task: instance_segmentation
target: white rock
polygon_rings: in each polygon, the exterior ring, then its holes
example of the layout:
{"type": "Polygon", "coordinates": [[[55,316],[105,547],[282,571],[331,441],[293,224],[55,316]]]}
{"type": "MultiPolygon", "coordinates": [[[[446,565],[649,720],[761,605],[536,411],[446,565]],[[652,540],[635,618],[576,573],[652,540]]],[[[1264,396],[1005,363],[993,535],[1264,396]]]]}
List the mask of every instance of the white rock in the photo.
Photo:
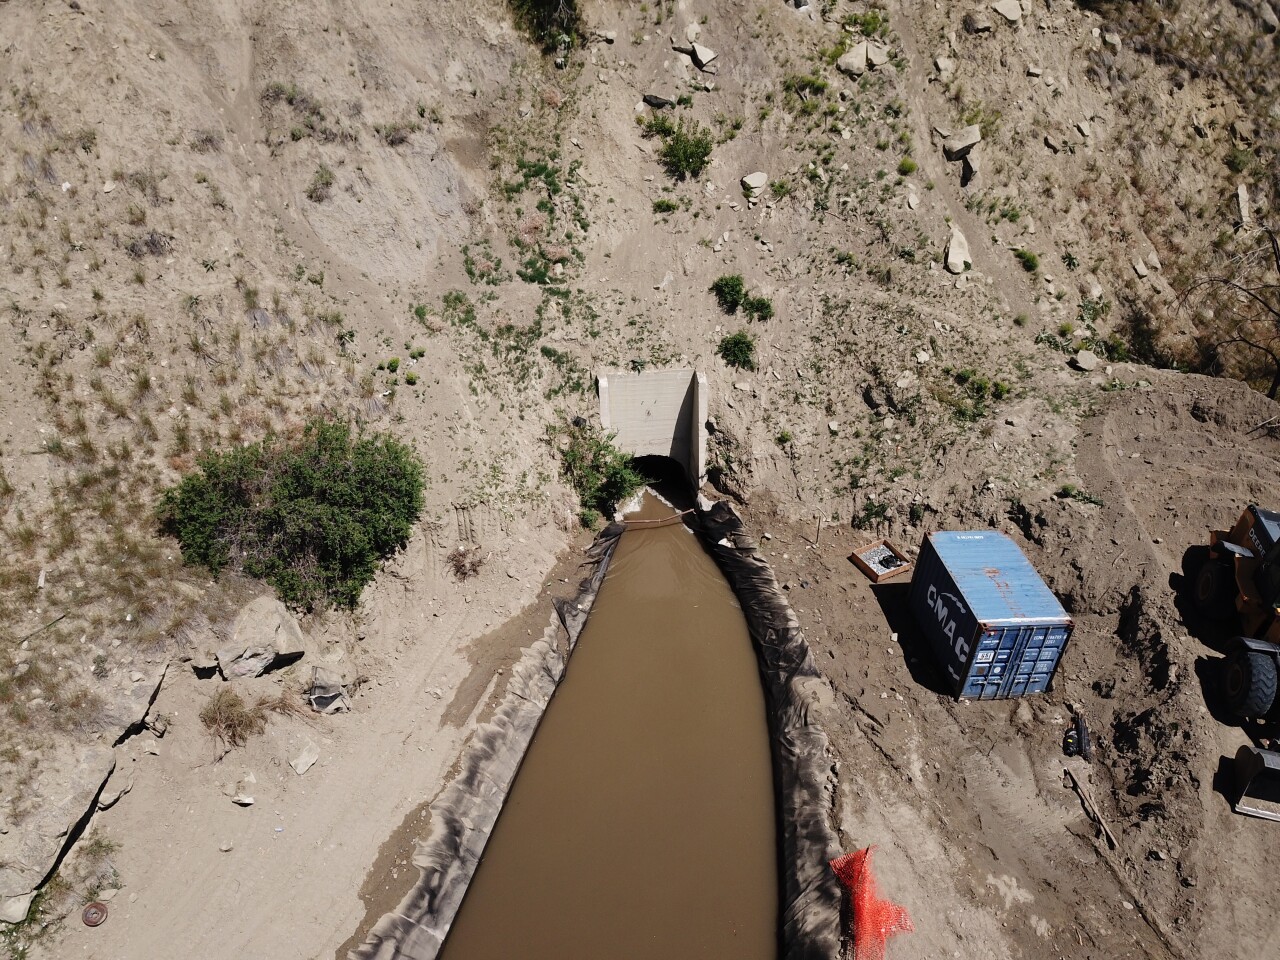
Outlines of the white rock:
{"type": "Polygon", "coordinates": [[[1010,23],[1016,23],[1022,19],[1022,10],[1018,0],[997,0],[990,5],[992,9],[1010,23]]]}
{"type": "Polygon", "coordinates": [[[850,76],[859,77],[866,73],[868,61],[868,42],[861,41],[856,44],[837,61],[837,69],[850,76]]]}
{"type": "Polygon", "coordinates": [[[1090,124],[1086,121],[1081,121],[1076,124],[1076,128],[1083,137],[1087,138],[1091,136],[1091,129],[1090,124]]]}
{"type": "Polygon", "coordinates": [[[757,197],[761,194],[768,183],[768,175],[766,172],[756,171],[741,178],[741,184],[744,191],[750,199],[757,197]]]}
{"type": "Polygon", "coordinates": [[[967,241],[960,229],[953,225],[951,235],[948,242],[945,254],[945,268],[953,274],[961,274],[972,267],[967,241]]]}
{"type": "Polygon", "coordinates": [[[1105,45],[1110,46],[1117,51],[1119,51],[1121,47],[1121,38],[1117,33],[1111,32],[1107,32],[1103,34],[1103,41],[1105,45]]]}
{"type": "Polygon", "coordinates": [[[692,57],[695,63],[700,69],[704,69],[718,57],[717,53],[710,49],[697,43],[693,43],[691,47],[692,51],[692,57]]]}
{"type": "Polygon", "coordinates": [[[977,125],[970,125],[944,139],[943,147],[946,158],[951,161],[955,161],[961,159],[976,145],[981,141],[981,128],[977,125]]]}
{"type": "Polygon", "coordinates": [[[1252,224],[1252,207],[1247,186],[1245,183],[1240,183],[1237,188],[1237,198],[1240,222],[1242,228],[1249,228],[1252,224]]]}
{"type": "Polygon", "coordinates": [[[219,845],[219,851],[225,853],[233,851],[233,843],[230,841],[225,841],[219,845]]]}
{"type": "Polygon", "coordinates": [[[216,652],[219,667],[224,679],[258,676],[280,661],[296,660],[306,653],[306,641],[297,621],[283,604],[273,596],[263,595],[245,605],[238,615],[234,625],[232,641],[216,652]]]}
{"type": "Polygon", "coordinates": [[[102,192],[107,193],[113,192],[117,185],[115,181],[108,180],[104,184],[102,188],[102,192]]]}
{"type": "Polygon", "coordinates": [[[1149,273],[1148,267],[1142,257],[1137,257],[1132,262],[1132,266],[1135,273],[1140,279],[1144,279],[1148,277],[1149,273]]]}
{"type": "Polygon", "coordinates": [[[913,210],[917,209],[919,202],[919,198],[914,190],[908,190],[907,197],[907,205],[909,209],[913,210]]]}
{"type": "Polygon", "coordinates": [[[1096,354],[1089,350],[1080,350],[1076,355],[1073,360],[1074,365],[1083,372],[1091,372],[1098,366],[1099,360],[1096,354]]]}
{"type": "Polygon", "coordinates": [[[1039,78],[1042,74],[1042,69],[1040,66],[1028,65],[1026,72],[1028,77],[1039,78]]]}
{"type": "Polygon", "coordinates": [[[953,58],[945,57],[939,57],[935,59],[935,67],[939,75],[945,79],[955,72],[956,68],[956,62],[953,58]]]}
{"type": "Polygon", "coordinates": [[[880,43],[869,42],[867,45],[867,58],[870,64],[875,67],[882,66],[889,61],[890,52],[888,47],[880,43]]]}
{"type": "Polygon", "coordinates": [[[291,761],[290,765],[296,773],[301,776],[309,770],[319,758],[319,749],[312,741],[307,740],[301,752],[291,761]]]}

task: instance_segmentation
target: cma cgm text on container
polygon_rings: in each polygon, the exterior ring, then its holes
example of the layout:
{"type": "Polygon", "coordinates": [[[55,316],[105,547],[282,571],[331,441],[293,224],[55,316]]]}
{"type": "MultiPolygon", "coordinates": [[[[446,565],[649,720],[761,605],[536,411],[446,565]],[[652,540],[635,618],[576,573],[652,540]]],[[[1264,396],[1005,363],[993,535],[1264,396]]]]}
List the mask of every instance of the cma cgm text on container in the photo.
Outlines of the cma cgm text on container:
{"type": "Polygon", "coordinates": [[[991,700],[1047,691],[1075,623],[1012,539],[997,531],[949,531],[929,534],[923,543],[911,582],[910,607],[956,696],[991,700]]]}

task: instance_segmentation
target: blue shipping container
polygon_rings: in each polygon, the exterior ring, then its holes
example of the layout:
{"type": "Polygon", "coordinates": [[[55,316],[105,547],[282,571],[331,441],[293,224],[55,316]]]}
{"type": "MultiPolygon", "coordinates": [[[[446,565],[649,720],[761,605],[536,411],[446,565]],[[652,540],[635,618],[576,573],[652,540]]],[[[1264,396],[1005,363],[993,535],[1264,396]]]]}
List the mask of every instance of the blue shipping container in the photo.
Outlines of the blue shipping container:
{"type": "Polygon", "coordinates": [[[958,698],[998,699],[1046,691],[1073,629],[1073,621],[1016,544],[1000,531],[935,532],[926,537],[915,565],[909,604],[958,698]]]}

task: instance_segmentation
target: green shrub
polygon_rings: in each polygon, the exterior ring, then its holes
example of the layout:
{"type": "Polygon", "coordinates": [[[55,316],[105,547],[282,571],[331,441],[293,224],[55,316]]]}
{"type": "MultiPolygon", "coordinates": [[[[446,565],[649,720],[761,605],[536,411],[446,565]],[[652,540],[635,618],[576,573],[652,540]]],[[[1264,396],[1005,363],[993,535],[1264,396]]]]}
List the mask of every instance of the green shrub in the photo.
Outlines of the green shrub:
{"type": "Polygon", "coordinates": [[[601,428],[581,418],[576,418],[573,422],[548,430],[560,453],[562,474],[578,495],[581,507],[580,518],[584,526],[594,527],[600,516],[610,514],[616,504],[627,499],[646,484],[646,478],[634,468],[634,458],[613,445],[614,433],[604,434],[601,428]]]}
{"type": "Polygon", "coordinates": [[[743,301],[741,306],[750,319],[763,321],[771,319],[774,315],[773,303],[768,298],[760,296],[748,296],[743,301]]]}
{"type": "Polygon", "coordinates": [[[1039,257],[1033,252],[1024,248],[1013,251],[1024,270],[1029,273],[1033,273],[1037,271],[1039,267],[1039,257]]]}
{"type": "Polygon", "coordinates": [[[508,0],[513,12],[516,24],[548,53],[562,45],[562,38],[566,38],[571,45],[581,35],[581,16],[577,6],[577,0],[508,0]]]}
{"type": "Polygon", "coordinates": [[[717,354],[729,365],[736,368],[751,370],[756,369],[755,356],[756,343],[754,338],[743,330],[723,337],[717,348],[717,354]]]}
{"type": "Polygon", "coordinates": [[[770,182],[770,188],[776,199],[783,199],[793,192],[793,186],[786,180],[779,179],[770,182]]]}
{"type": "Polygon", "coordinates": [[[710,288],[722,310],[731,315],[737,311],[746,298],[745,282],[741,275],[725,275],[718,278],[710,288]]]}
{"type": "Polygon", "coordinates": [[[687,125],[682,117],[675,128],[667,137],[660,152],[660,159],[669,174],[679,180],[700,176],[707,165],[714,145],[714,140],[711,131],[694,122],[687,125]]]}
{"type": "Polygon", "coordinates": [[[678,205],[675,201],[668,198],[660,198],[653,201],[652,208],[654,214],[665,214],[674,212],[678,209],[678,205]]]}
{"type": "Polygon", "coordinates": [[[184,563],[204,566],[215,574],[230,566],[273,584],[285,604],[305,610],[328,606],[354,608],[381,561],[403,547],[422,508],[423,467],[413,450],[386,434],[354,435],[348,423],[318,419],[309,422],[300,438],[291,442],[272,436],[259,443],[200,456],[198,470],[163,493],[157,512],[162,532],[180,540],[184,563]]]}
{"type": "Polygon", "coordinates": [[[1225,160],[1226,164],[1231,171],[1238,174],[1242,173],[1252,165],[1255,159],[1253,153],[1246,149],[1238,147],[1232,147],[1229,151],[1225,160]]]}
{"type": "Polygon", "coordinates": [[[306,192],[307,198],[318,203],[329,198],[334,181],[334,174],[326,165],[320,164],[315,172],[306,192]]]}
{"type": "Polygon", "coordinates": [[[917,163],[909,156],[904,156],[899,163],[897,169],[900,176],[908,176],[917,171],[918,167],[917,163]]]}

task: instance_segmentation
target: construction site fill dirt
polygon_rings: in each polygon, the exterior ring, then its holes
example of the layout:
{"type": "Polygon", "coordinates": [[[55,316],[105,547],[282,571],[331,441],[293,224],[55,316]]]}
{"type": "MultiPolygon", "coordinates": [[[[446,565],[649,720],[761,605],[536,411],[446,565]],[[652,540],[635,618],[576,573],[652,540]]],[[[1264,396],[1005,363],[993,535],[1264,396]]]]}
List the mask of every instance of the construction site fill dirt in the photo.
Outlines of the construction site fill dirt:
{"type": "Polygon", "coordinates": [[[45,960],[333,956],[412,879],[407,856],[468,737],[504,694],[508,667],[547,624],[549,597],[571,593],[587,535],[550,431],[599,417],[592,372],[676,366],[704,371],[710,403],[709,496],[733,497],[782,582],[831,690],[821,721],[839,758],[842,841],[848,849],[874,844],[882,895],[908,907],[917,931],[890,942],[889,957],[1258,959],[1275,953],[1280,829],[1230,812],[1228,757],[1259,730],[1217,710],[1218,633],[1179,603],[1186,553],[1252,501],[1280,508],[1279,406],[1243,384],[1168,368],[1249,373],[1268,387],[1267,358],[1220,326],[1233,306],[1184,300],[1195,278],[1248,260],[1275,210],[1270,4],[955,3],[582,2],[584,41],[559,57],[527,41],[503,0],[0,1],[0,892],[6,911],[44,884],[26,924],[0,927],[5,950],[45,960]],[[364,593],[357,610],[303,615],[304,661],[232,688],[296,704],[316,662],[343,674],[353,712],[334,716],[271,714],[265,734],[224,752],[198,718],[225,682],[192,668],[226,637],[241,606],[271,587],[182,566],[178,545],[156,534],[154,503],[208,451],[295,433],[313,416],[345,417],[413,443],[426,465],[425,511],[407,547],[364,593]],[[893,585],[872,589],[846,556],[885,535],[910,552],[929,530],[1000,527],[1016,539],[1079,624],[1049,695],[1019,703],[956,703],[942,691],[893,585]],[[1073,707],[1094,730],[1095,760],[1062,757],[1061,736],[1073,707]],[[107,898],[107,921],[91,929],[77,919],[90,893],[107,898]],[[737,276],[745,300],[725,308],[710,288],[737,276]],[[290,768],[311,741],[320,757],[303,775],[290,768]],[[68,836],[61,885],[45,883],[68,836]],[[99,758],[83,777],[67,758],[99,758]]]}

